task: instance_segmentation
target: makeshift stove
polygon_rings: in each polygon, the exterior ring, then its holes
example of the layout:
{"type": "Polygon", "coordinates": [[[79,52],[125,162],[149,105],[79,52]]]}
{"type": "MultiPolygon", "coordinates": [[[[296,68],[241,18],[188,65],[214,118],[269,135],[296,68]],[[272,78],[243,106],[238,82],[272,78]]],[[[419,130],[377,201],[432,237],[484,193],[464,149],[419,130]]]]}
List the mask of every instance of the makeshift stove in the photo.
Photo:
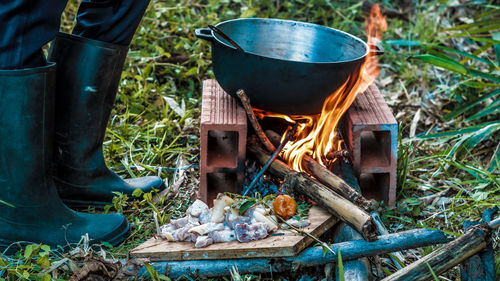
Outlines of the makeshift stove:
{"type": "MultiPolygon", "coordinates": [[[[365,92],[359,94],[340,122],[340,128],[354,172],[358,180],[362,193],[366,198],[380,201],[391,207],[394,203],[396,192],[397,140],[398,126],[395,119],[376,86],[372,83],[365,92]]],[[[245,111],[236,100],[227,94],[221,89],[216,80],[205,80],[203,86],[201,126],[200,162],[200,184],[199,195],[201,199],[210,204],[219,192],[241,193],[243,186],[245,167],[248,125],[245,111]]]]}

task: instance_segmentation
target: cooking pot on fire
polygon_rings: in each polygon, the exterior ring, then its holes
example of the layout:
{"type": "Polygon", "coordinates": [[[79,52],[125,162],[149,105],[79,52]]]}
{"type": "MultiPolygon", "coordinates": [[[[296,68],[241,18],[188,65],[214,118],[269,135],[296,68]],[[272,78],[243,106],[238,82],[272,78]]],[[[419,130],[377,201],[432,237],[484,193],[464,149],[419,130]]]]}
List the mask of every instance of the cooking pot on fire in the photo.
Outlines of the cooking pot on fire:
{"type": "Polygon", "coordinates": [[[199,38],[212,42],[212,58],[214,73],[218,82],[227,93],[235,97],[238,89],[243,89],[254,107],[264,110],[285,114],[303,114],[310,115],[320,113],[325,99],[348,80],[351,74],[358,75],[365,58],[369,52],[383,52],[370,47],[361,39],[345,32],[315,24],[288,20],[255,18],[228,20],[214,26],[242,48],[240,50],[218,33],[208,28],[195,29],[195,34],[199,38]]]}

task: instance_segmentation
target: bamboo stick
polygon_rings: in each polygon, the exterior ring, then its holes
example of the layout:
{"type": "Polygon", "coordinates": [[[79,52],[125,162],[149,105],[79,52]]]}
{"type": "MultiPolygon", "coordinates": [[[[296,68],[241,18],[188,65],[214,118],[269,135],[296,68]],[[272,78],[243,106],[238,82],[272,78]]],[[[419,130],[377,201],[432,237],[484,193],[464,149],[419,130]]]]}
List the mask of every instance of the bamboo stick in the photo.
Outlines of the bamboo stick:
{"type": "MultiPolygon", "coordinates": [[[[376,227],[371,217],[367,212],[322,184],[311,178],[309,175],[295,171],[281,161],[275,160],[268,169],[271,173],[285,180],[284,187],[308,196],[317,202],[329,212],[348,224],[361,234],[367,241],[372,241],[376,240],[376,227]]],[[[250,141],[247,147],[249,151],[255,155],[261,164],[265,164],[271,157],[261,148],[250,141]]]]}
{"type": "Polygon", "coordinates": [[[472,256],[486,247],[490,229],[485,225],[478,225],[472,227],[462,236],[454,240],[419,260],[383,279],[383,281],[421,280],[430,280],[433,276],[429,266],[435,274],[440,274],[452,268],[472,256]]]}
{"type": "MultiPolygon", "coordinates": [[[[365,199],[362,195],[349,185],[342,179],[320,164],[308,155],[304,156],[304,157],[302,162],[308,173],[314,176],[319,181],[323,184],[332,189],[337,193],[356,205],[360,206],[362,208],[366,211],[369,212],[374,209],[375,203],[374,201],[365,199]]],[[[281,136],[273,131],[270,130],[266,130],[266,134],[269,139],[273,143],[277,141],[280,142],[281,136]]]]}

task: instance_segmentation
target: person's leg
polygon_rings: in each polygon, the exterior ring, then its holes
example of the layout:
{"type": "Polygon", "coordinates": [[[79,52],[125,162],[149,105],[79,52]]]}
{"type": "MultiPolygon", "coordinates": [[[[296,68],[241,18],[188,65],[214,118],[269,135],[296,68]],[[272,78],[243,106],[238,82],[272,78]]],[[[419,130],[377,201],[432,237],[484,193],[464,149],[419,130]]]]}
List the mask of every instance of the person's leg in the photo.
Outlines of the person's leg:
{"type": "Polygon", "coordinates": [[[64,7],[63,1],[16,0],[3,2],[0,6],[0,106],[0,150],[0,252],[10,254],[18,250],[18,244],[25,245],[30,242],[47,244],[54,247],[60,246],[64,247],[78,243],[83,235],[88,234],[90,239],[96,242],[106,241],[115,245],[124,240],[129,232],[129,225],[124,216],[120,214],[86,214],[76,212],[65,206],[58,195],[52,176],[52,158],[54,131],[54,100],[56,77],[56,64],[46,62],[41,49],[43,45],[53,38],[58,29],[60,13],[64,7]]]}
{"type": "Polygon", "coordinates": [[[115,99],[128,46],[150,0],[133,0],[97,1],[82,1],[73,35],[60,33],[55,38],[48,59],[57,63],[56,122],[55,157],[54,161],[56,166],[54,179],[57,185],[59,194],[70,207],[85,208],[90,205],[101,206],[111,202],[115,192],[131,195],[135,189],[140,189],[144,192],[150,192],[153,188],[160,189],[164,187],[162,179],[154,176],[123,180],[107,167],[103,155],[102,147],[108,121],[115,99]]]}
{"type": "Polygon", "coordinates": [[[83,37],[120,45],[128,46],[132,40],[135,32],[148,6],[150,0],[83,0],[80,6],[77,17],[77,22],[73,30],[73,34],[83,37]]]}
{"type": "Polygon", "coordinates": [[[0,6],[0,69],[16,69],[36,67],[45,65],[45,61],[42,50],[42,47],[54,38],[59,29],[61,15],[66,5],[66,0],[2,0],[0,6]]]}

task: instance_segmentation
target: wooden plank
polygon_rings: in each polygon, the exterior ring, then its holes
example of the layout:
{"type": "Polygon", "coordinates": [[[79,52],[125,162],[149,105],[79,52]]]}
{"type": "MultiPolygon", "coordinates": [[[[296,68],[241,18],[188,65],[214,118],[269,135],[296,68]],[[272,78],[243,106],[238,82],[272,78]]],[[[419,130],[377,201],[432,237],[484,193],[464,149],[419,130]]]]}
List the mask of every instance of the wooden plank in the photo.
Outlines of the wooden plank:
{"type": "MultiPolygon", "coordinates": [[[[242,243],[235,241],[227,243],[217,243],[204,248],[195,248],[194,243],[188,242],[169,242],[164,240],[152,238],[131,251],[130,254],[133,257],[147,258],[153,261],[170,261],[191,260],[214,259],[234,259],[264,257],[287,257],[294,256],[300,252],[312,242],[311,238],[302,236],[286,230],[280,230],[274,235],[261,240],[242,243]]],[[[321,235],[336,223],[338,219],[321,208],[314,206],[310,211],[309,219],[311,224],[303,230],[317,237],[321,235]]]]}

